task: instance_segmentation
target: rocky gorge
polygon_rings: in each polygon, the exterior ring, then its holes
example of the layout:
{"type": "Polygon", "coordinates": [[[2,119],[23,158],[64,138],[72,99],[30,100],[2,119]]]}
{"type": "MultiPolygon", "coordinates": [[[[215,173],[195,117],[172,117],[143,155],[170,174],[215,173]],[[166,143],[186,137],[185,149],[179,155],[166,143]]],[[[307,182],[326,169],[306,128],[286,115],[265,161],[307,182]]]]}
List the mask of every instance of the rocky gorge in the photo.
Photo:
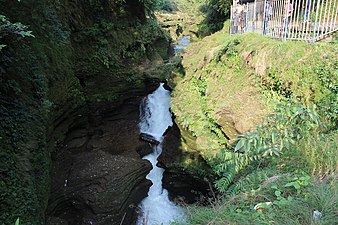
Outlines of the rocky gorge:
{"type": "MultiPolygon", "coordinates": [[[[307,193],[322,193],[311,184],[310,176],[314,176],[314,181],[325,182],[336,171],[337,127],[337,42],[314,45],[296,42],[284,43],[254,34],[229,35],[229,21],[218,23],[225,28],[209,36],[217,27],[212,19],[217,1],[181,0],[160,1],[148,0],[55,0],[0,0],[0,224],[42,225],[125,224],[147,223],[147,210],[164,202],[174,203],[168,205],[198,203],[185,207],[188,224],[208,224],[249,223],[256,221],[261,224],[273,221],[302,220],[301,224],[312,224],[311,210],[318,207],[317,194],[312,203],[304,200],[314,198],[307,193]],[[163,92],[170,98],[171,108],[166,105],[165,110],[172,122],[159,139],[141,129],[142,108],[161,83],[165,83],[163,92]],[[274,202],[271,208],[259,214],[253,210],[254,205],[267,199],[274,202]],[[281,143],[281,150],[267,148],[248,138],[259,138],[268,144],[281,143]],[[154,185],[157,195],[165,198],[156,198],[147,206],[142,204],[154,185]],[[289,182],[304,181],[300,190],[291,190],[289,182]],[[146,180],[155,168],[162,179],[146,180]],[[290,201],[281,208],[277,204],[280,198],[290,201]],[[167,11],[159,11],[155,3],[161,3],[167,11]],[[287,130],[277,130],[287,124],[287,130]]],[[[317,209],[328,215],[326,204],[317,209]]],[[[164,215],[157,212],[165,207],[155,207],[153,215],[164,215]]],[[[338,205],[333,197],[332,206],[338,205]]],[[[329,198],[335,195],[327,191],[329,198]]]]}

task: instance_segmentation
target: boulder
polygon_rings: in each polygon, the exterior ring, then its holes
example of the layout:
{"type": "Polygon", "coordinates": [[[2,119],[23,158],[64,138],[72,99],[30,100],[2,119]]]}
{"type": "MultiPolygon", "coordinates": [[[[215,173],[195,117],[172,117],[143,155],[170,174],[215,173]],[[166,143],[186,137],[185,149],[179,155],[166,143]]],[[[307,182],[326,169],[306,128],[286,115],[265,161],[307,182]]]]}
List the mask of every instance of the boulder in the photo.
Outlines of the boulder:
{"type": "Polygon", "coordinates": [[[145,133],[140,133],[140,139],[141,139],[147,142],[157,145],[160,143],[155,137],[149,134],[145,133]]]}

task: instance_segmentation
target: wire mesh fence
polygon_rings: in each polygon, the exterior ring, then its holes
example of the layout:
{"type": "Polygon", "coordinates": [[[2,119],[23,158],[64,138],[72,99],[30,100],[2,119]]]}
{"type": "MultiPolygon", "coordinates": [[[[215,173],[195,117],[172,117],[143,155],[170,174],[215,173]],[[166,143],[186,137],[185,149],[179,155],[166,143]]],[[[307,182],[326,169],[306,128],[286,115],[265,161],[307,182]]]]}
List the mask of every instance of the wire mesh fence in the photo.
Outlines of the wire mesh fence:
{"type": "Polygon", "coordinates": [[[231,7],[231,19],[230,32],[231,34],[251,32],[261,33],[262,34],[269,37],[284,40],[301,40],[309,42],[315,42],[327,37],[330,34],[338,31],[338,0],[254,0],[256,1],[244,4],[236,4],[231,7]]]}

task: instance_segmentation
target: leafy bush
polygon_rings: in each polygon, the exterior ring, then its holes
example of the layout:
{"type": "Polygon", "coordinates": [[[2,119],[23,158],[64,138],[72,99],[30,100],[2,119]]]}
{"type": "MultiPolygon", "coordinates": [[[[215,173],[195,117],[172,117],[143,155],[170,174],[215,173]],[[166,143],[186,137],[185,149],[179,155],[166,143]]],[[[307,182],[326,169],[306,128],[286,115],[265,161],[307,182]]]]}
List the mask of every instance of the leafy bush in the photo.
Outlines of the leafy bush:
{"type": "Polygon", "coordinates": [[[314,180],[305,172],[298,170],[291,172],[292,165],[288,164],[286,158],[282,156],[283,159],[272,160],[262,168],[258,168],[250,167],[248,176],[244,176],[229,188],[225,196],[212,202],[211,205],[205,207],[197,206],[187,206],[189,219],[189,224],[282,224],[290,225],[299,224],[305,225],[312,224],[334,224],[337,220],[336,207],[338,202],[337,187],[335,180],[318,183],[314,180]],[[257,203],[271,202],[271,205],[266,205],[265,210],[253,210],[257,203]],[[318,219],[314,220],[313,213],[316,209],[323,215],[318,219]],[[290,173],[283,173],[285,169],[290,173]],[[287,168],[281,169],[282,165],[287,168]],[[241,182],[241,186],[237,185],[241,182]]]}
{"type": "Polygon", "coordinates": [[[319,116],[316,111],[314,106],[310,109],[296,103],[286,102],[277,105],[274,113],[264,121],[263,125],[258,125],[254,132],[248,132],[244,134],[240,134],[236,140],[238,141],[233,151],[225,150],[221,151],[213,162],[213,167],[215,171],[221,178],[216,182],[215,186],[219,191],[224,193],[233,180],[235,176],[251,162],[253,161],[260,160],[265,157],[276,156],[280,156],[280,155],[284,149],[290,149],[291,145],[295,144],[295,140],[300,140],[310,132],[318,128],[321,123],[319,116]]]}
{"type": "Polygon", "coordinates": [[[222,29],[223,28],[223,24],[226,19],[229,18],[230,12],[230,7],[232,2],[229,0],[206,0],[204,5],[201,6],[200,9],[205,15],[205,19],[204,20],[199,26],[199,32],[198,30],[199,35],[203,37],[211,34],[222,29]]]}
{"type": "Polygon", "coordinates": [[[315,104],[309,109],[301,105],[288,102],[278,104],[273,115],[272,115],[265,120],[264,125],[260,125],[252,132],[248,132],[244,134],[240,134],[236,140],[238,140],[235,150],[246,154],[251,159],[256,159],[270,155],[270,156],[275,155],[279,156],[284,148],[289,149],[291,144],[300,139],[310,131],[316,129],[321,124],[319,116],[315,109],[315,104]]]}
{"type": "Polygon", "coordinates": [[[170,0],[158,0],[155,5],[155,10],[162,10],[166,11],[171,12],[175,10],[177,10],[177,6],[170,0]]]}
{"type": "Polygon", "coordinates": [[[19,22],[13,23],[8,20],[4,15],[0,15],[0,50],[5,47],[7,46],[6,43],[11,42],[18,41],[22,38],[27,37],[34,37],[34,36],[31,31],[29,31],[27,26],[22,24],[19,22]]]}
{"type": "Polygon", "coordinates": [[[13,59],[15,52],[16,48],[20,47],[21,39],[22,39],[26,37],[34,37],[34,36],[31,31],[29,31],[27,26],[22,24],[19,22],[13,23],[8,20],[4,15],[0,15],[0,50],[1,54],[0,59],[0,75],[5,73],[6,69],[9,65],[9,64],[13,59]]]}

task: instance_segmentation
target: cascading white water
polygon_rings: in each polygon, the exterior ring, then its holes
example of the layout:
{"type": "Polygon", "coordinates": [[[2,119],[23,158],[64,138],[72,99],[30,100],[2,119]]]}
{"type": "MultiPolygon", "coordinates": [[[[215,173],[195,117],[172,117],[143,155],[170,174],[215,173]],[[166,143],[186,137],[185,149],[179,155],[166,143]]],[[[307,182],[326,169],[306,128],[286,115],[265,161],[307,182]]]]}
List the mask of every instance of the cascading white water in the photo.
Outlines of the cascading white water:
{"type": "Polygon", "coordinates": [[[146,133],[151,135],[161,143],[153,147],[153,153],[147,155],[142,158],[148,160],[152,163],[153,168],[147,176],[146,178],[152,181],[152,185],[149,190],[148,195],[140,204],[139,207],[142,211],[138,218],[137,225],[159,225],[161,224],[166,225],[173,221],[178,221],[182,224],[185,220],[185,214],[181,208],[169,200],[168,191],[162,187],[162,180],[164,169],[156,166],[158,156],[162,153],[162,147],[163,135],[167,128],[173,125],[171,114],[169,110],[170,106],[170,92],[163,87],[163,83],[161,83],[158,89],[148,96],[141,106],[142,106],[139,125],[141,133],[146,133]]]}

